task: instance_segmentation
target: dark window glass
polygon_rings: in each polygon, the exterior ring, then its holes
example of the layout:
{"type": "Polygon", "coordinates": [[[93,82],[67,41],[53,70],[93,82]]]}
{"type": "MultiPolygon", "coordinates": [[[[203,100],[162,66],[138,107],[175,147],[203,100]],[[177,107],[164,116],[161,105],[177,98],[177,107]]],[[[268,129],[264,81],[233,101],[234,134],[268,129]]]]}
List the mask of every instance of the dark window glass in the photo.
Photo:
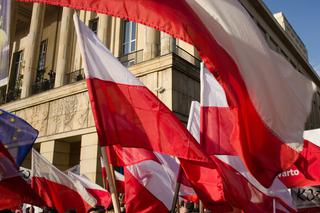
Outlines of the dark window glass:
{"type": "Polygon", "coordinates": [[[44,75],[45,71],[46,61],[47,45],[47,40],[45,40],[41,42],[40,46],[39,57],[37,73],[36,80],[37,82],[43,80],[44,75]]]}
{"type": "Polygon", "coordinates": [[[98,18],[96,18],[89,21],[89,28],[96,34],[97,34],[98,28],[98,18]]]}

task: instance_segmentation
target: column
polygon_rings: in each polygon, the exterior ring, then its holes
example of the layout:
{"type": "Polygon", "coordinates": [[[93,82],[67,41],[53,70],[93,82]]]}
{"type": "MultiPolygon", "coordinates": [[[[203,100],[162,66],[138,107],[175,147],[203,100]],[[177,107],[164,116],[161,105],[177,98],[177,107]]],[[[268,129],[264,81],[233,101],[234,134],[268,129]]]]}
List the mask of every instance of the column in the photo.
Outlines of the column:
{"type": "Polygon", "coordinates": [[[61,21],[60,30],[59,40],[57,64],[55,82],[55,87],[59,87],[64,85],[66,80],[66,76],[65,75],[70,68],[71,57],[71,53],[72,49],[70,43],[72,42],[71,39],[73,28],[73,18],[72,20],[73,13],[73,9],[67,7],[63,7],[62,17],[61,21]]]}
{"type": "Polygon", "coordinates": [[[161,43],[160,46],[160,54],[163,55],[170,53],[174,51],[175,51],[176,45],[176,39],[169,35],[169,34],[162,32],[161,33],[160,38],[161,36],[160,43],[161,43]]]}
{"type": "Polygon", "coordinates": [[[62,171],[69,169],[70,163],[70,143],[59,141],[51,140],[53,141],[50,141],[42,142],[40,146],[40,152],[42,156],[43,156],[50,162],[55,166],[62,171]]]}
{"type": "Polygon", "coordinates": [[[37,66],[38,56],[40,45],[42,34],[43,23],[45,10],[45,6],[44,4],[34,3],[33,6],[32,15],[29,34],[28,37],[28,46],[26,47],[24,56],[25,58],[25,65],[23,75],[23,82],[22,87],[21,98],[24,98],[30,96],[31,92],[31,88],[34,78],[35,73],[37,66]]]}
{"type": "Polygon", "coordinates": [[[143,54],[143,60],[148,60],[153,58],[157,56],[160,50],[159,45],[160,37],[160,33],[159,31],[155,29],[150,27],[146,27],[146,31],[145,44],[143,54]]]}
{"type": "Polygon", "coordinates": [[[98,37],[102,42],[105,46],[109,48],[110,46],[110,40],[111,36],[109,30],[111,22],[111,17],[108,16],[104,14],[98,14],[99,20],[98,27],[98,31],[97,33],[98,37]]]}
{"type": "Polygon", "coordinates": [[[94,182],[96,182],[102,186],[101,169],[99,162],[99,156],[100,150],[97,133],[92,133],[90,134],[82,135],[81,139],[81,143],[80,164],[80,173],[85,175],[94,182]]]}
{"type": "Polygon", "coordinates": [[[123,35],[121,35],[121,29],[123,25],[123,20],[119,19],[121,18],[113,17],[109,17],[111,18],[110,25],[111,23],[110,38],[110,50],[115,57],[118,57],[120,54],[121,43],[123,35]]]}

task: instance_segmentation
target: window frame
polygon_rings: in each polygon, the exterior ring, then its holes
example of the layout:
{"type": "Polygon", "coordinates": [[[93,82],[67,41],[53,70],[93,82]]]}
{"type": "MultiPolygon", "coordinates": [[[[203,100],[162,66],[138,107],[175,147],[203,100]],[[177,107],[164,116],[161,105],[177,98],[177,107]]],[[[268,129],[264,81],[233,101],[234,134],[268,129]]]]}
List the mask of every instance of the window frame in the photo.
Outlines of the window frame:
{"type": "Polygon", "coordinates": [[[123,26],[123,34],[122,51],[123,55],[127,55],[137,50],[137,24],[138,23],[126,20],[125,19],[123,26]],[[129,30],[129,32],[126,31],[129,30]]]}

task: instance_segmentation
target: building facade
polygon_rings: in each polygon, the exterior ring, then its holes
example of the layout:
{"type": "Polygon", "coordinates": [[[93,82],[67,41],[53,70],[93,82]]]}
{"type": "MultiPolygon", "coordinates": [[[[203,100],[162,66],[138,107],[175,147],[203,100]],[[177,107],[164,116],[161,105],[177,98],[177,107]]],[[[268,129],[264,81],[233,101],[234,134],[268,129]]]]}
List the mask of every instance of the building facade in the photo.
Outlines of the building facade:
{"type": "MultiPolygon", "coordinates": [[[[1,100],[0,107],[12,112],[28,121],[41,133],[35,144],[35,148],[59,169],[64,170],[80,163],[80,172],[100,184],[102,183],[99,155],[98,139],[89,101],[80,52],[76,39],[72,18],[73,13],[77,12],[82,20],[91,28],[111,51],[133,73],[186,124],[191,100],[200,100],[200,85],[199,81],[200,61],[196,48],[167,34],[146,26],[117,18],[85,11],[75,11],[71,9],[40,4],[22,3],[13,1],[12,14],[10,72],[8,86],[0,88],[1,100]]],[[[240,0],[264,34],[271,48],[281,54],[299,71],[320,86],[320,81],[304,55],[297,48],[266,7],[260,0],[254,1],[240,0]]],[[[319,91],[315,96],[311,115],[306,125],[306,129],[320,127],[319,91]]],[[[24,167],[30,167],[30,157],[24,161],[24,167]]]]}
{"type": "Polygon", "coordinates": [[[308,53],[306,48],[303,42],[297,34],[285,16],[283,12],[279,12],[274,14],[273,15],[282,28],[288,36],[290,40],[295,46],[303,57],[308,60],[308,53]]]}

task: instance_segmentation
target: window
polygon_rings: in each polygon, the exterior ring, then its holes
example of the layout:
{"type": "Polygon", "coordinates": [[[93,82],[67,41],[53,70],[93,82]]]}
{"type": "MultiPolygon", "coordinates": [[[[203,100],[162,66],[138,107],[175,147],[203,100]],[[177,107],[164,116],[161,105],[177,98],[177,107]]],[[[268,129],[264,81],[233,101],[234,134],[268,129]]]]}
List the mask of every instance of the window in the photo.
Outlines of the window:
{"type": "Polygon", "coordinates": [[[15,52],[13,56],[13,68],[11,76],[12,76],[11,79],[12,79],[12,83],[15,84],[18,82],[20,73],[22,67],[23,59],[23,51],[17,51],[19,52],[15,52]]]}
{"type": "Polygon", "coordinates": [[[23,66],[23,51],[19,51],[14,53],[13,52],[12,65],[10,77],[7,95],[6,100],[8,102],[16,100],[20,97],[21,88],[20,90],[21,85],[22,81],[21,83],[22,75],[20,74],[23,66]]]}
{"type": "Polygon", "coordinates": [[[47,40],[45,40],[41,42],[40,46],[39,57],[37,73],[36,80],[38,82],[42,80],[43,80],[44,75],[45,71],[46,60],[47,44],[47,40]]]}
{"type": "Polygon", "coordinates": [[[134,22],[129,21],[125,21],[124,24],[124,31],[123,48],[123,55],[126,55],[130,53],[135,51],[136,49],[136,23],[134,22]]]}
{"type": "Polygon", "coordinates": [[[96,18],[89,21],[89,28],[96,34],[97,34],[98,28],[98,20],[100,19],[96,18]]]}

